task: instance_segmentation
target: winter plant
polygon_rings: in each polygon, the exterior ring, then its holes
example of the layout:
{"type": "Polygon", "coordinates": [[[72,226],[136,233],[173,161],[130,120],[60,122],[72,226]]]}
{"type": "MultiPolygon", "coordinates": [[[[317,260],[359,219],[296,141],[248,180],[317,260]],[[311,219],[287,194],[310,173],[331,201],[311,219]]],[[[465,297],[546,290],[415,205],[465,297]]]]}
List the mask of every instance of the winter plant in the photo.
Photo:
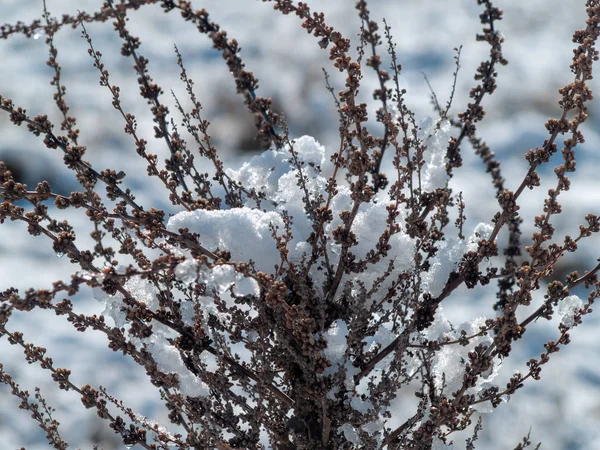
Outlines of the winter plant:
{"type": "MultiPolygon", "coordinates": [[[[585,120],[600,22],[600,1],[586,0],[587,26],[573,34],[572,81],[560,89],[559,118],[547,121],[548,139],[524,155],[529,165],[525,178],[509,189],[494,154],[476,131],[485,116],[483,101],[496,90],[497,70],[507,63],[502,54],[503,38],[497,27],[503,13],[488,0],[478,0],[483,28],[476,38],[489,46],[489,57],[478,66],[470,102],[458,113],[451,113],[452,98],[444,105],[432,96],[437,119],[421,120],[413,114],[399,82],[400,66],[388,23],[381,28],[371,19],[365,0],[355,5],[362,23],[357,46],[326,23],[325,16],[291,0],[268,0],[279,13],[296,15],[307,32],[316,38],[315,51],[328,51],[333,68],[345,76],[345,86],[335,89],[327,73],[325,83],[339,116],[339,148],[326,149],[310,136],[292,137],[283,115],[274,112],[271,99],[258,96],[258,80],[245,68],[238,43],[209,18],[208,13],[184,1],[108,0],[98,12],[52,17],[44,6],[43,19],[0,26],[0,37],[44,35],[49,52],[48,65],[53,71],[54,100],[61,118],[57,127],[44,113],[30,115],[16,100],[0,97],[0,108],[15,126],[25,126],[75,174],[82,189],[60,195],[45,180],[31,188],[18,181],[8,165],[0,161],[0,221],[22,221],[31,236],[45,236],[57,255],[64,255],[75,267],[71,278],[46,289],[22,291],[4,286],[0,296],[0,334],[24,351],[25,360],[47,370],[60,389],[77,391],[85,408],[95,409],[127,446],[159,449],[424,449],[449,445],[460,430],[469,432],[465,447],[473,449],[482,425],[477,412],[490,411],[539,375],[552,354],[568,343],[571,329],[580,324],[600,292],[599,265],[546,284],[560,258],[600,229],[600,218],[590,213],[575,235],[556,240],[551,219],[562,212],[558,197],[571,186],[567,175],[575,170],[575,147],[584,140],[579,128],[585,120]],[[258,142],[265,150],[236,169],[224,167],[180,52],[174,50],[187,100],[170,99],[153,80],[140,40],[128,28],[127,16],[150,4],[159,4],[165,13],[175,12],[209,38],[222,55],[239,93],[255,119],[258,142]],[[173,208],[170,212],[139,202],[120,167],[101,169],[88,164],[76,117],[71,117],[54,36],[68,26],[80,31],[88,46],[89,64],[94,66],[147,173],[161,182],[173,208]],[[162,396],[171,422],[160,424],[133,411],[101,387],[74,384],[69,368],[57,367],[44,350],[11,326],[11,315],[37,308],[51,310],[81,332],[98,331],[105,335],[110,348],[141,365],[162,396]],[[141,96],[153,114],[154,137],[170,152],[166,161],[147,151],[147,138],[125,106],[86,24],[111,21],[122,43],[121,54],[133,63],[141,96]],[[496,189],[497,213],[471,231],[466,229],[463,196],[448,187],[466,149],[480,155],[496,189]],[[556,338],[521,371],[503,378],[498,370],[518,339],[526,339],[535,320],[561,317],[556,338]],[[529,246],[521,246],[519,198],[541,184],[538,171],[559,149],[559,135],[563,161],[555,168],[556,186],[548,191],[529,246]],[[487,316],[457,325],[445,319],[439,307],[461,287],[494,290],[497,300],[487,316]],[[58,218],[64,209],[76,209],[87,217],[93,248],[80,246],[73,225],[58,218]],[[87,316],[76,311],[70,298],[91,292],[107,306],[102,316],[87,316]],[[364,76],[375,76],[379,86],[372,94],[379,107],[371,123],[359,89],[364,76]],[[393,402],[399,398],[413,407],[409,419],[396,416],[393,402]],[[538,307],[524,319],[517,319],[517,311],[530,304],[538,307]],[[588,289],[587,300],[572,294],[577,286],[588,289]],[[500,233],[509,237],[499,250],[500,233]]],[[[69,446],[40,391],[32,398],[0,364],[0,379],[44,430],[49,443],[59,450],[69,446]]],[[[531,445],[527,437],[516,448],[531,445]]],[[[455,86],[460,52],[457,48],[455,86]]]]}

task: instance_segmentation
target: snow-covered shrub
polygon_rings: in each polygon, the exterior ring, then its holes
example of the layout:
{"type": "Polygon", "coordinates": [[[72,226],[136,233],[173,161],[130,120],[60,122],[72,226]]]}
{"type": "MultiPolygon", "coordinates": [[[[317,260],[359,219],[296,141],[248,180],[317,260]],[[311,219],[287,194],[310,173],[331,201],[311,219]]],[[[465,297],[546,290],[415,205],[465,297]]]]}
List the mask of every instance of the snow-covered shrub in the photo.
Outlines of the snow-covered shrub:
{"type": "MultiPolygon", "coordinates": [[[[126,445],[147,448],[327,449],[442,448],[460,431],[470,431],[466,446],[473,449],[482,425],[473,415],[492,411],[530,379],[538,379],[551,354],[569,342],[569,333],[590,310],[599,291],[598,266],[543,285],[564,253],[576,251],[579,241],[600,230],[600,220],[590,213],[574,238],[555,239],[552,218],[561,212],[558,196],[570,188],[567,173],[575,171],[574,149],[583,139],[579,127],[585,120],[600,22],[599,2],[587,0],[587,27],[574,33],[573,81],[560,90],[561,117],[545,123],[549,136],[539,147],[526,153],[529,170],[515,190],[508,189],[495,156],[477,135],[477,124],[484,118],[483,99],[495,91],[498,66],[507,64],[502,54],[503,36],[495,29],[503,13],[486,0],[479,0],[483,29],[476,39],[490,45],[489,57],[477,69],[470,102],[461,113],[451,114],[452,97],[444,107],[433,97],[437,119],[414,117],[399,81],[400,67],[388,24],[381,35],[363,0],[355,5],[362,22],[358,49],[305,4],[284,0],[270,0],[281,14],[296,14],[346,80],[340,92],[327,84],[339,114],[339,149],[326,149],[312,136],[292,137],[283,116],[273,111],[271,99],[257,96],[258,79],[245,69],[237,42],[186,1],[123,0],[117,4],[109,1],[97,13],[53,18],[45,11],[42,21],[2,26],[0,38],[44,32],[50,53],[48,64],[54,71],[55,101],[62,118],[59,132],[46,115],[31,116],[14,101],[0,96],[0,107],[15,125],[24,125],[51,150],[62,153],[66,169],[75,172],[82,190],[61,196],[44,180],[32,189],[15,179],[8,165],[0,161],[0,221],[23,221],[32,236],[46,235],[57,255],[67,257],[77,268],[69,282],[58,281],[49,289],[23,292],[10,288],[1,291],[0,334],[25,350],[26,360],[46,368],[61,389],[77,391],[85,408],[95,408],[126,445]],[[180,52],[175,49],[188,101],[175,97],[173,116],[143,54],[140,40],[129,32],[126,18],[138,8],[156,3],[195,25],[220,51],[255,121],[262,152],[236,169],[224,167],[180,52]],[[87,162],[75,117],[70,116],[54,36],[68,25],[81,30],[89,46],[89,55],[150,177],[159,180],[173,207],[167,211],[139,201],[120,167],[102,170],[87,162]],[[81,331],[96,330],[105,334],[111,348],[140,364],[165,400],[171,423],[159,424],[132,411],[104,390],[72,382],[69,369],[56,367],[52,359],[10,326],[11,314],[36,308],[50,309],[81,331]],[[85,24],[110,21],[123,42],[122,54],[133,61],[142,97],[147,101],[154,119],[154,137],[168,149],[170,157],[164,161],[148,151],[148,138],[124,105],[85,24]],[[497,191],[498,214],[466,231],[465,204],[448,185],[462,163],[461,150],[468,145],[483,159],[497,191]],[[557,186],[549,191],[530,245],[522,249],[518,201],[524,191],[541,185],[537,171],[558,151],[557,138],[564,135],[563,162],[556,168],[557,186]],[[556,339],[545,343],[545,351],[507,379],[501,378],[500,366],[536,319],[552,319],[556,308],[562,318],[556,339]],[[460,289],[481,286],[498,296],[488,316],[453,324],[443,316],[442,305],[460,289]],[[77,209],[88,218],[94,246],[80,247],[73,225],[57,218],[63,209],[77,209]],[[358,93],[364,76],[378,79],[376,125],[367,126],[368,109],[358,93]],[[106,306],[101,317],[77,313],[69,297],[91,293],[106,306]],[[590,293],[584,301],[571,291],[582,284],[590,293]],[[516,313],[532,303],[538,307],[521,320],[516,313]],[[501,253],[498,242],[501,231],[507,229],[508,243],[501,253]],[[383,66],[381,52],[392,61],[388,72],[383,66]],[[398,400],[411,414],[398,415],[398,400]]],[[[47,433],[48,442],[58,449],[68,447],[39,392],[33,401],[0,366],[0,378],[47,433]]]]}

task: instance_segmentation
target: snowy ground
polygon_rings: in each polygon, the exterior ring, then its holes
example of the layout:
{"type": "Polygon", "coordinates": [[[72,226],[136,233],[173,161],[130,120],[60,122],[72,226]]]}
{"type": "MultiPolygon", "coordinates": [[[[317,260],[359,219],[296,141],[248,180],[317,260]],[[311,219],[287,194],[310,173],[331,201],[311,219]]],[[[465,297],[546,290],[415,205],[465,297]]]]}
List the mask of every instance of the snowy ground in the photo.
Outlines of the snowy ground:
{"type": "MultiPolygon", "coordinates": [[[[488,115],[479,130],[503,163],[509,187],[515,187],[525,172],[524,151],[543,143],[546,118],[557,115],[558,88],[572,79],[568,67],[572,53],[571,32],[585,23],[584,1],[536,0],[507,0],[497,2],[506,14],[499,26],[506,38],[505,56],[511,64],[499,69],[498,91],[484,102],[488,115]]],[[[334,75],[325,51],[320,50],[315,39],[305,33],[295,16],[282,16],[267,4],[251,0],[207,1],[193,3],[210,11],[211,17],[241,43],[244,60],[260,81],[260,95],[273,97],[276,109],[284,110],[294,136],[312,135],[329,149],[335,148],[337,136],[336,115],[324,85],[321,66],[334,75]]],[[[572,344],[554,356],[542,373],[542,381],[528,385],[507,404],[484,418],[484,432],[478,448],[511,449],[530,428],[532,439],[547,449],[596,449],[600,447],[600,370],[597,331],[598,319],[593,316],[572,333],[572,344]]],[[[379,0],[371,3],[373,19],[385,18],[393,28],[409,103],[419,118],[433,114],[422,72],[426,74],[441,100],[451,91],[454,47],[464,45],[453,112],[465,107],[474,69],[489,49],[474,41],[480,9],[474,0],[432,0],[428,2],[379,0]]],[[[258,151],[253,143],[253,126],[223,62],[206,38],[172,12],[167,16],[155,5],[132,14],[131,31],[142,38],[142,53],[151,60],[150,73],[169,96],[170,88],[184,98],[172,46],[178,44],[205,108],[204,115],[212,122],[211,133],[225,160],[236,166],[258,151]]],[[[157,185],[149,185],[134,149],[122,130],[123,124],[111,106],[107,92],[97,85],[97,76],[79,30],[64,29],[56,38],[69,103],[82,131],[81,139],[88,147],[87,158],[97,167],[125,170],[129,184],[142,204],[167,207],[167,199],[157,185]]],[[[71,368],[76,384],[102,385],[132,409],[166,422],[158,394],[147,381],[143,370],[106,348],[102,335],[76,333],[68,323],[47,313],[33,312],[13,323],[28,338],[47,348],[57,366],[71,368]]],[[[51,71],[45,64],[47,53],[43,35],[31,40],[21,36],[0,42],[0,94],[25,107],[30,114],[45,113],[57,124],[59,116],[52,102],[51,71]]],[[[46,372],[24,363],[19,350],[0,341],[0,362],[30,392],[37,385],[57,411],[64,438],[76,447],[90,448],[94,442],[109,450],[123,447],[92,411],[84,411],[76,395],[56,390],[46,372]]],[[[46,240],[29,237],[20,224],[6,223],[0,226],[0,288],[48,287],[55,279],[67,279],[73,269],[66,259],[57,259],[46,240]]],[[[76,189],[76,180],[63,171],[62,158],[21,128],[12,127],[6,115],[0,115],[0,159],[18,168],[21,180],[31,184],[46,178],[60,193],[76,189]]],[[[584,132],[586,143],[581,149],[571,191],[564,195],[564,213],[555,220],[560,234],[574,233],[586,212],[598,213],[599,194],[595,151],[600,143],[598,106],[593,103],[584,132]]],[[[141,133],[151,140],[152,128],[146,105],[139,99],[131,62],[118,55],[120,43],[110,24],[87,26],[116,84],[121,84],[125,108],[137,115],[141,133]]],[[[464,151],[465,166],[458,171],[454,189],[464,191],[469,227],[490,219],[495,211],[492,186],[479,161],[464,151]]],[[[48,445],[26,412],[16,410],[17,402],[5,388],[0,388],[0,448],[48,449],[48,445]]],[[[544,341],[556,336],[556,323],[538,323],[528,331],[530,339],[517,345],[514,365],[504,364],[501,373],[506,379],[530,357],[539,355],[544,341]]],[[[482,289],[453,296],[444,312],[458,323],[489,312],[494,299],[482,295],[482,289]]],[[[356,37],[360,24],[349,0],[312,1],[306,3],[324,11],[328,22],[348,36],[356,37]]],[[[0,6],[0,22],[31,21],[41,15],[41,1],[4,0],[0,6]]],[[[554,181],[550,164],[544,174],[543,187],[523,197],[526,236],[531,235],[531,219],[541,211],[541,198],[554,181]]],[[[98,10],[101,1],[47,0],[53,15],[98,10]]],[[[598,241],[590,239],[577,258],[570,259],[568,270],[589,268],[598,254],[598,241]]],[[[102,305],[82,294],[75,304],[85,314],[102,312],[102,305]]],[[[367,73],[361,92],[367,101],[377,81],[367,73]]],[[[63,216],[74,224],[83,222],[76,212],[63,216]]],[[[596,79],[591,90],[600,88],[596,79]]]]}

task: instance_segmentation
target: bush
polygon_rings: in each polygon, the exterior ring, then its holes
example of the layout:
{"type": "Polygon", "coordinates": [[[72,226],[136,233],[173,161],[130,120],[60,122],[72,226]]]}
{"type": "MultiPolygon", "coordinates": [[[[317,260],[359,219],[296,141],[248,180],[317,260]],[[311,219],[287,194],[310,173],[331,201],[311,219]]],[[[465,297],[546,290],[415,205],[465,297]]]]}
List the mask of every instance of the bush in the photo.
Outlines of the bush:
{"type": "MultiPolygon", "coordinates": [[[[0,96],[0,107],[16,126],[24,125],[52,151],[62,153],[65,170],[73,171],[81,187],[75,192],[60,194],[45,180],[32,189],[15,177],[9,164],[0,161],[0,221],[22,221],[31,236],[46,236],[57,256],[66,258],[78,268],[68,282],[56,281],[51,288],[24,291],[9,288],[1,292],[0,334],[24,350],[25,360],[47,370],[60,389],[77,391],[85,408],[95,409],[127,446],[147,448],[287,449],[416,448],[442,447],[467,431],[466,448],[474,448],[483,424],[479,413],[494,409],[531,380],[537,380],[551,355],[570,342],[570,330],[581,323],[599,293],[599,266],[551,279],[558,262],[600,228],[600,218],[589,213],[575,236],[557,237],[552,221],[562,210],[558,197],[571,187],[567,174],[575,171],[575,147],[584,140],[580,128],[586,118],[600,19],[598,1],[587,0],[587,28],[574,32],[573,81],[560,89],[560,117],[546,122],[547,139],[526,154],[529,170],[514,190],[508,189],[496,156],[477,134],[485,99],[496,90],[497,69],[507,63],[502,54],[503,35],[496,29],[503,13],[489,1],[480,0],[482,30],[476,39],[489,45],[489,54],[477,69],[470,101],[461,113],[450,114],[462,52],[457,48],[453,90],[446,104],[432,95],[437,119],[418,119],[407,103],[391,28],[372,21],[365,0],[355,6],[362,22],[358,48],[306,5],[285,0],[269,0],[281,14],[296,15],[344,80],[343,90],[335,89],[326,70],[326,85],[339,117],[339,148],[329,152],[311,136],[293,138],[284,116],[275,112],[271,99],[258,96],[258,79],[244,67],[239,46],[206,13],[183,1],[124,0],[118,4],[107,1],[99,12],[52,17],[44,6],[43,20],[2,26],[1,37],[45,35],[60,121],[59,132],[46,114],[30,115],[16,101],[0,96]],[[127,19],[137,9],[158,3],[165,12],[175,12],[209,38],[222,56],[256,124],[256,143],[265,150],[237,169],[227,168],[213,142],[191,75],[177,46],[175,53],[187,99],[174,96],[172,108],[152,76],[139,39],[130,30],[127,19]],[[13,315],[37,309],[51,310],[81,332],[103,332],[110,348],[140,364],[163,398],[171,424],[160,424],[133,411],[104,389],[74,382],[69,369],[56,366],[45,350],[8,325],[13,315]],[[152,181],[160,183],[171,206],[141,203],[124,170],[118,167],[101,170],[87,160],[76,117],[70,115],[54,36],[69,25],[82,31],[91,61],[152,181]],[[168,156],[164,160],[150,150],[146,131],[127,108],[86,26],[111,21],[122,43],[121,54],[133,62],[141,95],[151,109],[154,137],[168,156]],[[499,208],[491,220],[466,231],[466,204],[449,186],[462,164],[462,148],[472,147],[491,175],[499,208]],[[554,169],[557,184],[549,190],[529,245],[521,244],[520,198],[525,190],[540,187],[539,171],[558,151],[557,138],[563,135],[562,162],[554,169]],[[528,338],[534,320],[560,317],[557,338],[547,341],[540,356],[530,359],[525,370],[499,381],[500,364],[511,358],[515,341],[528,338]],[[489,316],[454,325],[444,317],[441,307],[462,288],[478,288],[497,297],[489,316]],[[367,126],[370,110],[358,92],[366,76],[375,76],[376,125],[367,126]],[[101,316],[77,313],[72,300],[91,293],[107,307],[101,316]],[[76,225],[56,217],[74,210],[89,219],[76,225]],[[412,412],[405,417],[396,413],[398,399],[412,412]],[[80,245],[83,226],[94,242],[80,245]],[[585,300],[572,292],[583,285],[589,292],[585,300]],[[499,250],[500,232],[508,233],[507,245],[499,250]]],[[[0,379],[38,423],[55,449],[68,448],[50,408],[38,389],[33,400],[0,365],[0,379]]],[[[517,448],[531,445],[527,436],[517,448]]]]}

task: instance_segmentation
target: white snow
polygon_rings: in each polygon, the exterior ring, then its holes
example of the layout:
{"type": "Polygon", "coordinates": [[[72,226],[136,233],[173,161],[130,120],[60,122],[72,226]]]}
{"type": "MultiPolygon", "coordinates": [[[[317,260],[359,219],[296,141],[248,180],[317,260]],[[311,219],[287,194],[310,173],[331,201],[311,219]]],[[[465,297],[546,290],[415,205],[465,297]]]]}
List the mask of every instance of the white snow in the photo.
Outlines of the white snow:
{"type": "MultiPolygon", "coordinates": [[[[504,2],[505,20],[500,23],[506,42],[507,67],[500,68],[498,92],[484,102],[489,113],[479,129],[505,164],[504,173],[511,187],[524,175],[523,151],[544,141],[540,130],[549,112],[557,113],[555,88],[571,80],[568,67],[572,46],[569,34],[584,23],[583,6],[555,0],[533,0],[526,2],[504,2]]],[[[312,134],[295,140],[295,148],[305,161],[327,167],[329,154],[339,145],[336,116],[322,83],[321,66],[328,67],[327,57],[293,17],[282,18],[267,5],[245,6],[245,2],[207,0],[202,6],[242,44],[242,56],[261,81],[260,95],[271,96],[282,106],[297,135],[312,134]]],[[[562,360],[543,369],[551,374],[530,390],[525,389],[486,419],[479,446],[490,449],[513,448],[531,426],[533,439],[542,439],[544,448],[555,450],[574,445],[585,450],[598,449],[597,406],[600,402],[597,383],[580,375],[584,370],[597,374],[599,367],[588,355],[598,353],[597,322],[585,322],[575,330],[583,336],[558,355],[562,360]]],[[[268,195],[277,205],[264,201],[260,212],[251,201],[236,211],[178,213],[171,218],[170,229],[186,226],[200,234],[203,245],[231,250],[235,260],[254,260],[256,267],[270,273],[279,260],[268,224],[282,227],[282,211],[293,215],[291,254],[294,261],[310,250],[304,240],[310,225],[288,152],[265,152],[228,174],[268,195]]],[[[386,16],[393,27],[403,68],[403,86],[410,87],[407,99],[419,118],[431,113],[428,92],[420,71],[426,71],[441,100],[449,93],[453,68],[452,47],[464,43],[454,113],[465,105],[473,71],[488,49],[473,40],[480,10],[472,0],[457,1],[452,14],[440,15],[440,8],[415,2],[370,5],[376,18],[386,16]]],[[[151,59],[150,71],[165,89],[173,88],[183,98],[171,49],[175,41],[190,56],[188,69],[195,78],[216,145],[228,164],[251,126],[238,126],[240,117],[247,117],[225,67],[212,49],[210,41],[157,8],[141,8],[130,23],[142,37],[144,54],[151,59]]],[[[143,205],[167,207],[164,188],[147,179],[142,161],[136,156],[105,91],[100,90],[78,30],[62,30],[57,36],[68,100],[77,116],[90,161],[97,167],[123,169],[128,175],[125,181],[143,205]]],[[[105,338],[97,333],[72,333],[64,318],[38,313],[16,317],[13,325],[34,339],[43,335],[51,356],[91,385],[107,385],[117,398],[149,417],[160,417],[163,406],[142,369],[107,350],[105,338]]],[[[450,186],[465,193],[468,242],[460,244],[448,237],[424,283],[433,295],[438,293],[463,251],[476,248],[477,240],[486,236],[488,222],[497,208],[488,174],[483,173],[481,161],[464,148],[465,163],[450,186]]],[[[30,39],[18,38],[0,42],[0,56],[4,68],[0,94],[10,97],[33,113],[48,113],[57,125],[43,34],[30,39]]],[[[49,287],[55,279],[67,280],[73,269],[67,258],[57,259],[44,238],[30,238],[20,224],[6,223],[0,226],[0,287],[49,287]]],[[[0,116],[3,143],[0,147],[0,159],[26,160],[28,183],[47,178],[63,193],[78,189],[71,175],[63,176],[61,156],[48,151],[38,140],[0,116]]],[[[139,98],[129,62],[121,59],[111,26],[90,27],[96,46],[104,52],[106,65],[123,85],[122,98],[137,116],[141,132],[162,159],[166,153],[151,139],[153,132],[146,106],[139,98]]],[[[208,271],[189,258],[175,269],[181,282],[207,281],[229,305],[233,300],[229,288],[236,295],[256,295],[256,283],[224,266],[208,271]]],[[[0,433],[7,448],[46,449],[47,443],[27,414],[15,414],[14,401],[5,389],[0,391],[0,433]]],[[[572,207],[555,220],[561,231],[575,230],[581,218],[599,204],[595,165],[581,164],[568,199],[572,207]]],[[[93,413],[84,415],[76,397],[50,396],[52,405],[60,409],[62,428],[74,447],[90,448],[98,420],[93,413]]],[[[455,334],[461,327],[471,332],[496,298],[466,291],[451,302],[465,322],[453,332],[440,313],[429,339],[455,334]]],[[[427,148],[423,188],[429,191],[446,183],[440,151],[449,138],[446,123],[436,130],[433,121],[421,124],[427,148]]],[[[381,231],[387,199],[381,194],[377,204],[362,205],[353,228],[362,244],[354,250],[359,257],[372,248],[381,231]]],[[[49,378],[23,363],[22,355],[3,341],[1,362],[30,389],[37,384],[51,394],[55,387],[49,378]]],[[[75,301],[77,312],[110,316],[118,326],[126,326],[121,297],[96,293],[102,304],[90,301],[92,294],[84,291],[75,301]]],[[[353,38],[360,24],[356,17],[350,21],[347,2],[311,2],[337,28],[353,38]]],[[[556,338],[556,323],[535,322],[540,345],[515,349],[516,362],[506,362],[496,382],[504,381],[549,338],[556,338]]],[[[8,0],[0,8],[2,22],[30,21],[41,16],[40,3],[8,0]]],[[[350,372],[352,363],[342,361],[348,324],[341,322],[326,334],[330,358],[350,372]]],[[[391,238],[396,271],[409,269],[415,244],[402,233],[391,238]]],[[[164,370],[182,371],[181,361],[163,337],[149,344],[164,370]]],[[[98,9],[98,2],[56,0],[48,3],[53,14],[98,9]]],[[[134,278],[127,287],[150,308],[156,308],[155,292],[143,280],[134,278]]],[[[529,219],[538,214],[546,186],[522,197],[521,209],[529,219]]],[[[332,204],[335,219],[326,231],[331,232],[340,222],[338,214],[352,207],[349,191],[343,185],[332,204]]],[[[573,294],[558,305],[558,314],[569,327],[582,301],[573,294]]],[[[458,355],[441,353],[434,369],[453,383],[458,381],[451,365],[458,355]]],[[[323,191],[325,179],[307,164],[304,168],[312,195],[323,191]]],[[[581,153],[589,158],[600,140],[595,122],[584,131],[589,146],[581,153]]],[[[180,378],[185,395],[204,395],[205,387],[197,379],[180,378]]],[[[60,216],[82,229],[90,224],[81,211],[63,211],[60,216]]],[[[385,327],[366,346],[390,342],[394,335],[385,327]]],[[[360,93],[367,102],[377,82],[367,75],[360,93]]],[[[582,246],[581,265],[596,258],[594,245],[582,246]]],[[[368,286],[388,265],[384,260],[364,277],[368,286]]],[[[198,299],[204,312],[214,312],[214,299],[209,296],[198,299]]],[[[358,436],[349,423],[341,431],[350,439],[358,436]]],[[[190,304],[181,305],[188,322],[194,314],[190,304]]],[[[91,244],[85,233],[78,234],[78,243],[91,244]]],[[[524,236],[531,236],[531,220],[526,220],[524,236]]],[[[214,370],[215,362],[207,357],[208,370],[214,370]]],[[[334,244],[329,249],[334,256],[340,252],[334,244]]],[[[119,444],[111,441],[103,448],[116,448],[119,444]]],[[[398,405],[399,417],[406,411],[402,403],[398,405]]],[[[542,178],[555,182],[552,172],[542,178]]],[[[446,448],[437,440],[433,448],[446,448]]]]}

